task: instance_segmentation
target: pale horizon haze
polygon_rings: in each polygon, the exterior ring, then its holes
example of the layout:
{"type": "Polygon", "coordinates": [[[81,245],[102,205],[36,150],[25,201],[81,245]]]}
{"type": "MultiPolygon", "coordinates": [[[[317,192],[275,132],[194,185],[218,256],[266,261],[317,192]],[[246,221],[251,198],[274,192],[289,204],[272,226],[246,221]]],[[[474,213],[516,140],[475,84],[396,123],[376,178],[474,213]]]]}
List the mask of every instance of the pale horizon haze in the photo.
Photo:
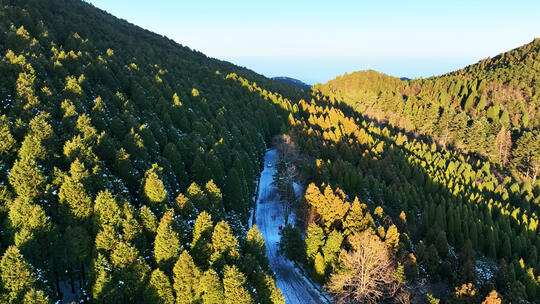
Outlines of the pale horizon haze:
{"type": "Polygon", "coordinates": [[[296,78],[310,84],[323,83],[344,73],[367,69],[372,69],[398,77],[417,78],[443,74],[476,62],[481,59],[518,47],[540,36],[540,1],[376,1],[203,1],[191,1],[89,0],[93,5],[129,22],[172,39],[181,44],[202,52],[208,56],[228,61],[251,69],[268,77],[285,76],[296,78]]]}

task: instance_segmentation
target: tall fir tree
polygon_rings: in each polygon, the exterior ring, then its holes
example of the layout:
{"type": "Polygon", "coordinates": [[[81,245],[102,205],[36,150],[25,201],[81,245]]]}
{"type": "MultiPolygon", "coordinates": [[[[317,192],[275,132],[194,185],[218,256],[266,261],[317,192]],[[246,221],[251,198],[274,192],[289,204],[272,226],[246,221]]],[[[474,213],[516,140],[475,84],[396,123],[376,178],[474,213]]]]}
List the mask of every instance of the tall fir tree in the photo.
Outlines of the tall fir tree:
{"type": "Polygon", "coordinates": [[[176,260],[180,254],[181,248],[180,236],[175,229],[174,218],[174,212],[171,210],[166,212],[161,219],[158,227],[154,245],[154,256],[156,261],[162,270],[169,274],[176,260]]]}
{"type": "Polygon", "coordinates": [[[200,290],[202,293],[202,300],[203,304],[220,304],[224,302],[224,294],[222,282],[217,274],[213,269],[209,269],[201,276],[200,283],[200,290]]]}
{"type": "Polygon", "coordinates": [[[194,302],[199,298],[201,290],[199,285],[200,283],[200,272],[188,251],[184,250],[176,263],[173,270],[173,285],[176,295],[177,304],[189,304],[194,302]]]}
{"type": "Polygon", "coordinates": [[[150,276],[150,280],[146,288],[145,293],[145,303],[154,304],[162,303],[165,304],[175,304],[175,299],[171,285],[169,279],[165,273],[158,269],[155,269],[150,276]]]}
{"type": "Polygon", "coordinates": [[[252,304],[253,302],[251,297],[245,286],[246,280],[244,276],[238,269],[236,266],[232,266],[226,265],[224,269],[223,285],[224,287],[224,304],[252,304]]]}

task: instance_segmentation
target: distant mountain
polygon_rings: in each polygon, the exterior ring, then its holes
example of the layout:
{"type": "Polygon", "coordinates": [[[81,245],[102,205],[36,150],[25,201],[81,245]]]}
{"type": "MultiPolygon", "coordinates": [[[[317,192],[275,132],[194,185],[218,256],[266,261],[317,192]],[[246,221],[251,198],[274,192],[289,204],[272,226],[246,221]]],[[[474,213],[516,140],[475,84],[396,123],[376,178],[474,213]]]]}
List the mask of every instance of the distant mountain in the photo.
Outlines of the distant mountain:
{"type": "Polygon", "coordinates": [[[273,77],[272,79],[279,82],[290,85],[291,86],[307,91],[309,91],[311,87],[312,86],[305,83],[300,80],[288,77],[280,76],[278,77],[273,77]]]}

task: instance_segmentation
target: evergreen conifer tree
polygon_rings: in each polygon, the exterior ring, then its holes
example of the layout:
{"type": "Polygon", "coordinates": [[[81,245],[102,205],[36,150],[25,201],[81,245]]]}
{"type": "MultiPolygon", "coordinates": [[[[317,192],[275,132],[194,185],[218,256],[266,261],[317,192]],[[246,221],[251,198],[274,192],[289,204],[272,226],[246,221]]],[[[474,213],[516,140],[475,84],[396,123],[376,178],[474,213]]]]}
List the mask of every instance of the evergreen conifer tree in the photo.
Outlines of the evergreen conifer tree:
{"type": "Polygon", "coordinates": [[[178,260],[174,266],[173,273],[173,285],[176,295],[176,302],[182,304],[191,304],[199,298],[201,290],[199,285],[200,283],[200,272],[188,251],[184,250],[178,259],[178,260]]]}
{"type": "Polygon", "coordinates": [[[200,289],[202,293],[202,300],[203,304],[219,304],[223,303],[224,299],[224,293],[222,284],[218,275],[213,269],[208,269],[202,276],[200,280],[200,289]]]}
{"type": "Polygon", "coordinates": [[[244,274],[241,273],[236,266],[232,266],[226,265],[224,269],[224,276],[223,280],[224,292],[224,304],[249,304],[253,303],[250,295],[245,286],[246,278],[245,280],[244,274]]]}
{"type": "Polygon", "coordinates": [[[174,304],[175,300],[172,288],[168,278],[166,274],[159,269],[155,269],[151,274],[149,283],[145,291],[145,303],[154,304],[162,303],[165,304],[174,304]]]}
{"type": "Polygon", "coordinates": [[[154,245],[154,257],[160,268],[166,272],[170,271],[180,253],[181,247],[180,238],[179,233],[175,231],[174,224],[174,214],[172,210],[166,212],[161,219],[158,227],[154,245]]]}

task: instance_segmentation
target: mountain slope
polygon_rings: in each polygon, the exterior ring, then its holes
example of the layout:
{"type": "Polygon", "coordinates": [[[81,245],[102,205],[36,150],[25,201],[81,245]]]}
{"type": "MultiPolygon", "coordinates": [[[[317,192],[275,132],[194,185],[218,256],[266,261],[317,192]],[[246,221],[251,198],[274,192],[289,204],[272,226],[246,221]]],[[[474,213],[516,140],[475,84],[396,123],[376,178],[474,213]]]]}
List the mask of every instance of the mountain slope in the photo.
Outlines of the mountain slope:
{"type": "Polygon", "coordinates": [[[511,83],[523,85],[523,88],[530,87],[537,91],[540,86],[538,80],[540,76],[540,38],[535,38],[532,42],[498,55],[493,58],[489,58],[482,60],[475,64],[466,67],[450,74],[455,75],[468,75],[473,77],[490,81],[498,81],[506,84],[511,83]]]}
{"type": "MultiPolygon", "coordinates": [[[[407,130],[430,136],[444,146],[451,145],[466,153],[474,153],[504,168],[508,167],[517,174],[534,181],[534,176],[519,168],[519,159],[511,163],[509,148],[513,143],[517,144],[522,135],[540,127],[540,39],[535,39],[531,43],[455,72],[437,77],[407,81],[370,71],[357,72],[334,79],[323,85],[319,85],[313,88],[322,94],[344,102],[365,115],[393,124],[407,130]]],[[[535,168],[536,164],[527,164],[526,167],[535,168]]]]}
{"type": "Polygon", "coordinates": [[[267,142],[280,130],[292,105],[282,97],[268,92],[276,90],[293,99],[303,95],[302,91],[265,78],[253,72],[206,56],[116,18],[81,1],[2,1],[0,7],[0,220],[2,226],[0,271],[2,275],[1,302],[18,302],[30,297],[77,300],[88,298],[97,303],[157,303],[208,296],[235,297],[235,301],[274,303],[284,302],[270,274],[260,233],[254,228],[247,234],[246,223],[267,142]],[[25,271],[14,276],[18,266],[25,271]],[[223,284],[230,288],[223,293],[223,284]]]}

